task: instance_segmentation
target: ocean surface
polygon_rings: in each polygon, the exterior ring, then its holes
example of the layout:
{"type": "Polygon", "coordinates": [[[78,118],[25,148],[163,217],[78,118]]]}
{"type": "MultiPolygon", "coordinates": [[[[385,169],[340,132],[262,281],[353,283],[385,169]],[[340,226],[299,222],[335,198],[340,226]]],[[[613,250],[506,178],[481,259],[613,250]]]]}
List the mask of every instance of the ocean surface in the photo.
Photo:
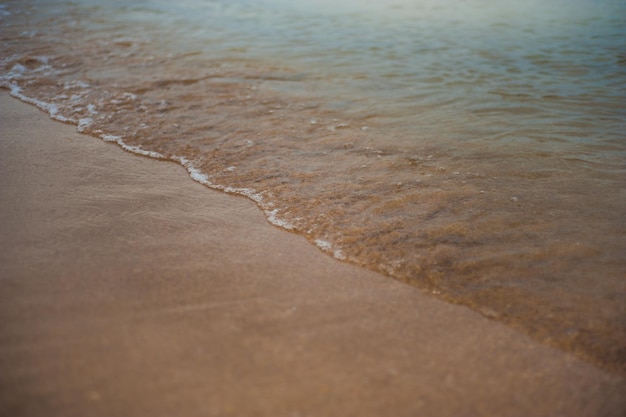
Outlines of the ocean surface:
{"type": "Polygon", "coordinates": [[[626,0],[299,0],[126,0],[17,0],[0,2],[0,85],[20,99],[35,104],[60,121],[75,124],[79,131],[116,143],[130,152],[183,164],[194,179],[214,188],[252,198],[274,224],[302,235],[333,257],[369,268],[418,287],[448,301],[463,304],[547,344],[565,349],[611,371],[626,373],[626,0]]]}

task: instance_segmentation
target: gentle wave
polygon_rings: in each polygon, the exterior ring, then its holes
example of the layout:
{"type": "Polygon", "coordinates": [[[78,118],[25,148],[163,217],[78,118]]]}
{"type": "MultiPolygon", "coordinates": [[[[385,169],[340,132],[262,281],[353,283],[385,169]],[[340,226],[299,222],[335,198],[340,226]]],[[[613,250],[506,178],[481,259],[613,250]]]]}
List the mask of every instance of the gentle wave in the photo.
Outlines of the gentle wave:
{"type": "MultiPolygon", "coordinates": [[[[328,254],[387,274],[519,328],[538,339],[575,352],[610,369],[621,371],[626,360],[625,306],[626,194],[625,94],[626,76],[618,45],[626,27],[617,17],[579,1],[566,15],[550,6],[540,14],[527,4],[495,8],[488,2],[449,3],[401,0],[358,6],[348,1],[336,10],[322,7],[323,2],[286,3],[281,0],[173,3],[147,0],[134,5],[83,0],[74,4],[32,1],[8,2],[3,14],[0,84],[18,98],[40,107],[56,120],[77,125],[79,131],[110,141],[135,154],[181,163],[195,180],[211,188],[245,196],[255,201],[273,224],[301,234],[328,254]]],[[[618,3],[605,1],[606,10],[621,10],[618,3]]]]}

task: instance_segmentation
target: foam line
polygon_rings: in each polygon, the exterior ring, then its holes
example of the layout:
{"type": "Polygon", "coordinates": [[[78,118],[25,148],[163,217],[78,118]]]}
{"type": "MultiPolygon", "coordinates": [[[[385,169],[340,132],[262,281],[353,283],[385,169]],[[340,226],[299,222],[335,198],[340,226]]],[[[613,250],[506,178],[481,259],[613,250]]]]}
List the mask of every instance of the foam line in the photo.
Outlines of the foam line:
{"type": "MultiPolygon", "coordinates": [[[[259,192],[251,188],[240,188],[221,185],[211,182],[207,174],[203,173],[184,157],[173,156],[168,158],[157,152],[145,150],[140,147],[126,144],[121,136],[105,134],[97,136],[106,142],[115,143],[123,149],[131,153],[159,160],[169,160],[181,164],[187,171],[193,180],[212,189],[243,196],[255,202],[264,213],[268,221],[275,226],[288,230],[296,230],[295,226],[279,217],[280,209],[272,207],[272,204],[264,201],[263,192],[259,192]]],[[[0,81],[0,87],[8,88],[12,96],[35,106],[48,113],[52,119],[66,123],[75,124],[78,132],[83,133],[94,121],[90,118],[82,118],[78,120],[64,116],[59,113],[58,107],[54,104],[31,98],[23,94],[21,88],[5,79],[0,81]]],[[[328,242],[320,240],[315,241],[318,248],[343,261],[345,257],[340,250],[333,250],[332,245],[328,242]]],[[[94,108],[90,113],[97,113],[94,108]]]]}

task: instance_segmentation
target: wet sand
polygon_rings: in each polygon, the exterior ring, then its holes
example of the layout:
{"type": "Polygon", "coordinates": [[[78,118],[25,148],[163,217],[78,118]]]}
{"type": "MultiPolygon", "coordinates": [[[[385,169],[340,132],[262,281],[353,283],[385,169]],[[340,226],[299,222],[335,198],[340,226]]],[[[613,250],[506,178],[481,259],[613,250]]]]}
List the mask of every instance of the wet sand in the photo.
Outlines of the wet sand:
{"type": "Polygon", "coordinates": [[[416,289],[377,274],[330,258],[301,237],[271,226],[251,201],[213,191],[193,182],[181,166],[128,154],[118,147],[75,132],[74,127],[51,121],[44,113],[1,92],[0,103],[0,415],[25,416],[437,416],[621,416],[626,411],[625,378],[601,370],[569,354],[542,345],[513,330],[463,307],[444,303],[416,289]]]}

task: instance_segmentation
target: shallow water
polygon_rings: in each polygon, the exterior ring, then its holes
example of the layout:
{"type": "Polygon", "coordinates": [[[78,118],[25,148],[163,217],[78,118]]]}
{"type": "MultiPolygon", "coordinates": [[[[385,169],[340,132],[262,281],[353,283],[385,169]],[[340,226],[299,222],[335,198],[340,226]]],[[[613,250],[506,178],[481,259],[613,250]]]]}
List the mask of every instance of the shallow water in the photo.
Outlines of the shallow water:
{"type": "Polygon", "coordinates": [[[281,0],[199,0],[122,2],[29,0],[6,2],[0,7],[0,83],[15,95],[40,106],[58,120],[77,124],[80,131],[120,143],[130,151],[183,163],[195,179],[210,186],[253,198],[274,224],[295,231],[335,257],[372,268],[519,328],[537,339],[574,352],[609,369],[625,372],[626,356],[626,8],[625,2],[583,0],[546,2],[391,0],[385,2],[308,0],[294,3],[281,0]]]}

